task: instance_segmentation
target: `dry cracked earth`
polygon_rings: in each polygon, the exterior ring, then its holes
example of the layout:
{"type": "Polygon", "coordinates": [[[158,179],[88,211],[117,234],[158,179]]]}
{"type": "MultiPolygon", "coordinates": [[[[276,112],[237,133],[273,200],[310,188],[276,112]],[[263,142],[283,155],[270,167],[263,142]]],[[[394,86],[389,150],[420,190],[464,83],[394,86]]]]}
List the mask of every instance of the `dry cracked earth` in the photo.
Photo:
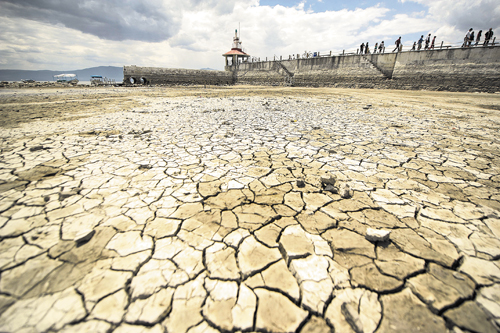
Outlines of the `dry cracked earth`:
{"type": "Polygon", "coordinates": [[[360,90],[242,87],[200,88],[104,88],[0,90],[1,139],[0,156],[0,332],[9,332],[351,332],[499,332],[500,321],[500,117],[497,110],[500,95],[360,90]]]}

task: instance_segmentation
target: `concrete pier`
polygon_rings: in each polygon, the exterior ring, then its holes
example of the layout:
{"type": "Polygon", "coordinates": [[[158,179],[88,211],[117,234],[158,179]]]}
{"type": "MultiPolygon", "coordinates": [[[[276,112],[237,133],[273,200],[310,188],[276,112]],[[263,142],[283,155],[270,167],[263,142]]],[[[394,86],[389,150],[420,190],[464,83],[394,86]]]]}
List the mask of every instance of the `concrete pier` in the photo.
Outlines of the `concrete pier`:
{"type": "Polygon", "coordinates": [[[420,90],[487,92],[500,92],[500,46],[428,50],[378,54],[325,56],[292,60],[252,62],[245,62],[231,66],[226,66],[226,71],[215,71],[124,66],[124,83],[131,84],[131,78],[135,85],[143,84],[190,85],[208,84],[213,85],[244,84],[259,85],[283,85],[325,87],[370,88],[420,90]]]}

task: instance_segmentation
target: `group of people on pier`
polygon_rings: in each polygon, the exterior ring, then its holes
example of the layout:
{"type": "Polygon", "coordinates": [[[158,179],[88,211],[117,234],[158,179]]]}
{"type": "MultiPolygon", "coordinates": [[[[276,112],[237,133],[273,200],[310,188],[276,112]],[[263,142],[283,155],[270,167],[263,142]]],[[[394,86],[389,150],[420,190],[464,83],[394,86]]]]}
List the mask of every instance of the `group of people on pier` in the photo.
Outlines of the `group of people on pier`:
{"type": "MultiPolygon", "coordinates": [[[[482,30],[479,30],[476,37],[473,28],[470,28],[467,32],[464,38],[464,43],[463,41],[462,47],[471,47],[474,40],[476,38],[474,46],[476,46],[479,44],[482,34],[482,30]]],[[[485,34],[485,38],[483,44],[483,46],[487,46],[492,38],[494,33],[493,32],[492,28],[490,28],[485,34]]]]}
{"type": "MultiPolygon", "coordinates": [[[[359,54],[367,54],[371,53],[370,50],[369,46],[369,42],[367,42],[366,45],[363,43],[360,45],[359,54]]],[[[384,42],[383,40],[380,44],[376,43],[374,49],[374,53],[383,53],[385,52],[385,47],[384,42]]]]}
{"type": "Polygon", "coordinates": [[[435,45],[435,40],[437,36],[434,36],[431,43],[431,35],[430,32],[424,41],[424,35],[421,35],[420,39],[413,44],[411,51],[418,51],[422,49],[422,45],[425,41],[425,45],[424,50],[429,50],[434,49],[435,45]]]}
{"type": "MultiPolygon", "coordinates": [[[[435,44],[436,36],[432,37],[430,32],[427,37],[421,36],[419,40],[414,42],[412,47],[410,51],[419,51],[423,48],[425,50],[432,50],[435,48],[435,44]]],[[[478,32],[476,38],[472,27],[467,33],[464,39],[464,44],[463,42],[462,47],[471,47],[471,46],[475,38],[475,43],[473,46],[478,46],[482,35],[482,29],[478,32]]],[[[484,38],[483,46],[488,46],[490,42],[493,38],[493,31],[491,27],[485,34],[484,38]]],[[[369,47],[369,42],[361,44],[358,50],[359,54],[368,54],[372,53],[369,47]]],[[[384,40],[380,44],[376,43],[374,48],[373,53],[385,53],[385,49],[384,40]]],[[[401,36],[395,42],[395,49],[391,52],[398,52],[402,51],[402,47],[401,36]]]]}

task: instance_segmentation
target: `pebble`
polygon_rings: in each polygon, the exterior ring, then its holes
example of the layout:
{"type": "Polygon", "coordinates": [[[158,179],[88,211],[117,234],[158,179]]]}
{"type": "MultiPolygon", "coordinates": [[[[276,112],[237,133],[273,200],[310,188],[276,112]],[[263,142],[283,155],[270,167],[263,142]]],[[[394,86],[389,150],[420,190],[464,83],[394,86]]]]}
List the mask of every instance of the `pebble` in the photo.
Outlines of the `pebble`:
{"type": "Polygon", "coordinates": [[[366,232],[366,239],[372,242],[379,242],[377,241],[383,242],[389,240],[390,235],[391,231],[389,230],[378,230],[370,228],[368,228],[366,232]]]}
{"type": "Polygon", "coordinates": [[[78,244],[80,244],[86,242],[91,239],[94,234],[95,234],[95,230],[91,229],[85,229],[87,230],[82,230],[76,234],[74,241],[78,244]]]}

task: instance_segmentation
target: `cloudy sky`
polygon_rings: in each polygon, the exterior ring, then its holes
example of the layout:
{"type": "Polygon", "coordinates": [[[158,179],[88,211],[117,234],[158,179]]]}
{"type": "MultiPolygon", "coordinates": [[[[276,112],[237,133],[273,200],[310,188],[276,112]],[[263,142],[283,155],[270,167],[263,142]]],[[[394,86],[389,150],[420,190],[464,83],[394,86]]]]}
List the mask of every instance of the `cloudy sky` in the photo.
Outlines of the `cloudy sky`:
{"type": "Polygon", "coordinates": [[[67,70],[109,65],[116,66],[130,65],[181,68],[204,68],[223,69],[224,61],[222,54],[230,50],[235,29],[239,26],[244,49],[250,55],[262,58],[316,51],[324,53],[355,49],[363,42],[375,43],[384,40],[388,49],[393,47],[395,38],[402,36],[403,44],[408,47],[422,34],[432,33],[447,44],[460,42],[468,28],[473,27],[475,31],[493,28],[496,34],[500,35],[500,0],[253,0],[0,0],[0,69],[36,69],[67,70]]]}

